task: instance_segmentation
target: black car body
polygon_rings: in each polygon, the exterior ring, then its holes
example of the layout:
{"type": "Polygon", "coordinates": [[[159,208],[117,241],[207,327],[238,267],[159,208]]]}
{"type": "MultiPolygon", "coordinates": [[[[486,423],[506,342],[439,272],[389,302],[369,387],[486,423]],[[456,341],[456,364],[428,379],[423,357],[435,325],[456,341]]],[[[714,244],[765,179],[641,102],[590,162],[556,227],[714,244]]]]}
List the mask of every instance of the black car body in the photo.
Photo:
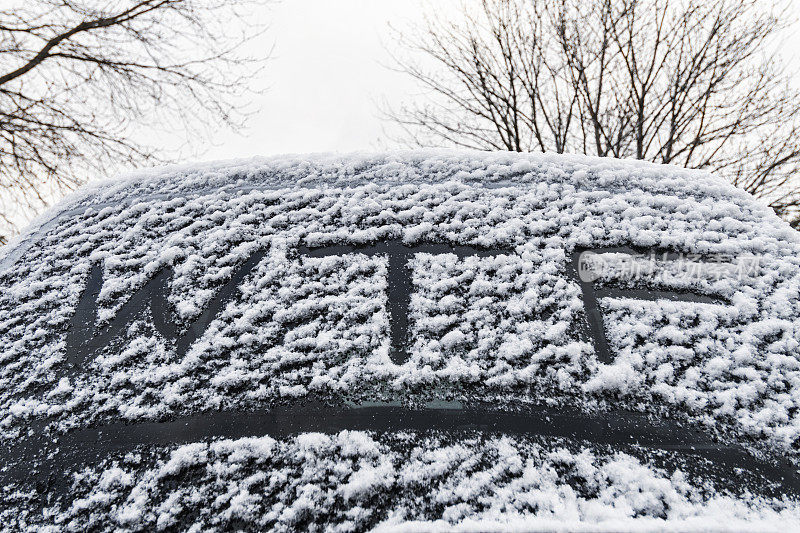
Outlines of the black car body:
{"type": "Polygon", "coordinates": [[[0,396],[2,523],[7,530],[452,530],[734,530],[746,527],[785,531],[799,523],[800,361],[800,235],[745,192],[703,172],[644,163],[568,156],[421,151],[378,155],[284,157],[161,169],[93,186],[64,201],[0,253],[0,396]]]}

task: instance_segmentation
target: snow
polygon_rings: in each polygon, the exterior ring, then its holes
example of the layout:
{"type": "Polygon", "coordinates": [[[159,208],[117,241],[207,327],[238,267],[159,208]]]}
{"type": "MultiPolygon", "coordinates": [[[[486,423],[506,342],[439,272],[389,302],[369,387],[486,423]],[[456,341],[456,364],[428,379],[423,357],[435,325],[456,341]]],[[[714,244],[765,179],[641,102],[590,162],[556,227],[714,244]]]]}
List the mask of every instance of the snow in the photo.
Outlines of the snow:
{"type": "Polygon", "coordinates": [[[307,434],[280,440],[266,437],[198,443],[160,451],[152,462],[138,456],[106,461],[73,476],[70,500],[45,508],[46,523],[33,513],[1,516],[10,527],[50,525],[68,531],[101,530],[166,530],[226,531],[245,521],[252,529],[278,531],[358,531],[373,528],[377,531],[481,530],[544,531],[734,531],[745,526],[748,531],[790,531],[800,520],[800,510],[786,499],[741,498],[731,494],[711,494],[709,480],[692,477],[678,468],[665,471],[628,453],[520,438],[467,436],[454,440],[446,436],[408,433],[380,436],[367,432],[345,431],[333,435],[307,434]]]}
{"type": "MultiPolygon", "coordinates": [[[[0,251],[0,434],[7,443],[17,436],[31,418],[49,416],[51,430],[100,425],[110,421],[162,420],[213,409],[246,409],[310,395],[345,399],[374,399],[376,393],[416,405],[444,396],[459,400],[519,397],[523,401],[571,402],[591,409],[628,408],[662,416],[682,416],[706,425],[716,436],[777,452],[797,462],[800,449],[800,236],[762,204],[711,174],[638,162],[546,154],[410,151],[390,154],[289,156],[166,168],[123,177],[82,190],[38,220],[33,229],[0,251]],[[92,356],[87,371],[65,376],[65,335],[93,264],[104,267],[97,325],[109,324],[125,301],[166,265],[173,269],[169,298],[179,328],[185,328],[201,314],[235,268],[258,249],[267,252],[235,296],[184,355],[159,333],[146,315],[132,323],[126,334],[92,356]],[[569,273],[572,251],[581,247],[659,248],[689,254],[689,261],[634,259],[634,272],[656,289],[690,290],[722,299],[720,304],[604,297],[599,300],[613,362],[599,361],[589,340],[581,336],[582,289],[569,273]],[[408,317],[412,342],[404,365],[390,360],[386,257],[360,254],[313,258],[298,255],[297,247],[398,239],[411,246],[424,241],[513,250],[514,253],[483,257],[420,253],[409,259],[413,293],[408,317]],[[736,259],[757,257],[757,269],[739,269],[736,259]],[[713,258],[730,257],[732,264],[706,265],[713,258]]],[[[274,464],[268,481],[244,475],[227,489],[221,481],[175,496],[154,489],[165,472],[207,463],[222,471],[248,460],[246,448],[262,459],[296,446],[310,461],[334,445],[333,436],[300,436],[290,443],[250,441],[235,444],[243,460],[216,459],[232,443],[198,443],[149,471],[107,465],[85,474],[95,480],[73,506],[55,512],[85,526],[91,513],[111,513],[118,527],[168,527],[175,520],[171,510],[189,499],[220,498],[216,509],[230,520],[261,517],[271,524],[298,523],[320,506],[333,509],[333,501],[348,502],[341,522],[422,529],[442,525],[489,530],[498,521],[509,527],[549,528],[555,512],[566,524],[595,524],[598,530],[635,527],[656,530],[668,521],[675,529],[700,530],[726,511],[737,517],[723,524],[735,530],[736,520],[766,519],[767,530],[797,511],[766,511],[753,501],[713,494],[701,499],[686,483],[637,464],[632,458],[585,458],[587,471],[604,487],[595,499],[570,493],[541,459],[517,485],[500,485],[493,473],[441,490],[433,514],[398,508],[373,523],[364,499],[415,479],[436,477],[447,461],[465,461],[472,448],[443,447],[450,458],[419,455],[409,470],[372,437],[348,435],[367,446],[354,453],[358,458],[326,466],[338,482],[301,481],[296,471],[274,464]],[[280,477],[293,486],[293,497],[267,496],[255,490],[281,486],[280,477]],[[531,502],[517,509],[511,503],[521,490],[531,502]]],[[[618,253],[600,253],[596,283],[632,284],[630,257],[618,253]]]]}

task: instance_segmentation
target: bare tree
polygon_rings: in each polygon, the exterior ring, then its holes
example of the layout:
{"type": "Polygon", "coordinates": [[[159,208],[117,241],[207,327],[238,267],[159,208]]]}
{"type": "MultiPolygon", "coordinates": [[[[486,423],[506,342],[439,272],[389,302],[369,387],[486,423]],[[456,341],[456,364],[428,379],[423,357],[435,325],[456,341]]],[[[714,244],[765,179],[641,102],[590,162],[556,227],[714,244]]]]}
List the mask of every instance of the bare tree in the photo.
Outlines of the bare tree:
{"type": "Polygon", "coordinates": [[[789,86],[789,77],[776,53],[769,53],[770,41],[784,26],[783,7],[757,0],[483,0],[462,5],[462,18],[446,20],[433,17],[415,31],[397,34],[402,45],[413,53],[398,59],[398,67],[428,88],[432,98],[389,112],[391,118],[403,125],[412,143],[420,145],[448,144],[479,149],[571,152],[647,160],[715,171],[756,196],[765,199],[776,212],[790,219],[797,216],[800,203],[800,94],[789,86]]]}
{"type": "Polygon", "coordinates": [[[268,54],[250,58],[241,52],[241,45],[259,34],[264,26],[252,20],[253,9],[264,0],[7,0],[0,9],[0,221],[11,226],[14,206],[39,207],[63,191],[75,187],[91,175],[105,172],[119,165],[164,159],[166,153],[158,144],[159,134],[170,131],[189,141],[213,125],[240,127],[246,117],[242,97],[252,90],[250,81],[268,54]]]}

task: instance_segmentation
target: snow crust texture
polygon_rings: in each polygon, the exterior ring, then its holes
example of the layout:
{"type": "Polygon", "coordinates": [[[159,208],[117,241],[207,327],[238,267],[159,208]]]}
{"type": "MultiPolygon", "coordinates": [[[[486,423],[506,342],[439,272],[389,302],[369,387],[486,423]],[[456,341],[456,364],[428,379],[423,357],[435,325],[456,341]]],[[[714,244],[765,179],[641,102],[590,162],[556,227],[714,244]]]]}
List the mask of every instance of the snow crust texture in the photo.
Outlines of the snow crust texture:
{"type": "MultiPolygon", "coordinates": [[[[715,434],[797,459],[800,448],[800,236],[750,196],[705,173],[649,164],[564,156],[425,152],[380,155],[286,157],[168,169],[132,176],[85,190],[59,207],[0,256],[0,430],[6,444],[23,435],[30,420],[47,419],[53,432],[116,421],[163,420],[207,410],[256,408],[309,396],[414,400],[496,398],[536,402],[568,400],[591,409],[628,408],[660,416],[668,413],[698,421],[715,434]],[[183,353],[155,327],[147,312],[78,369],[69,368],[66,337],[93,265],[102,265],[103,283],[97,302],[97,329],[110,323],[128,299],[166,266],[174,272],[167,286],[175,324],[183,331],[200,316],[240,265],[260,249],[265,255],[198,340],[183,353]],[[601,362],[583,328],[585,314],[582,288],[570,271],[574,250],[621,247],[691,254],[701,263],[715,257],[758,257],[756,270],[685,276],[668,260],[644,261],[635,282],[607,270],[593,286],[636,286],[714,296],[721,304],[603,296],[598,300],[613,361],[601,362]],[[410,257],[409,359],[398,365],[390,359],[387,258],[356,253],[322,258],[303,256],[299,247],[390,241],[437,243],[514,251],[488,258],[422,253],[410,257]]],[[[359,433],[331,437],[306,435],[282,444],[269,439],[198,444],[171,451],[172,457],[145,471],[110,465],[85,472],[84,495],[58,514],[78,529],[93,523],[93,513],[112,513],[116,524],[170,525],[172,509],[187,509],[213,492],[221,498],[195,518],[208,526],[265,508],[264,523],[279,529],[306,520],[315,507],[343,513],[343,523],[389,526],[405,520],[494,520],[496,513],[554,515],[590,522],[615,508],[613,517],[691,520],[723,511],[749,517],[736,501],[712,498],[696,508],[699,496],[680,479],[659,474],[625,456],[570,455],[594,496],[576,492],[554,473],[554,458],[502,439],[485,443],[476,456],[498,455],[495,466],[441,480],[429,497],[374,515],[368,510],[393,487],[414,487],[414,471],[426,472],[426,464],[469,464],[470,447],[369,454],[352,461],[345,451],[352,441],[376,451],[388,446],[359,433]],[[192,493],[158,489],[185,452],[203,483],[192,493]],[[314,446],[337,450],[338,460],[310,454],[318,468],[291,463],[314,446]],[[237,475],[240,461],[267,461],[276,470],[237,475]],[[628,474],[638,479],[642,502],[625,492],[628,474]],[[316,468],[333,477],[323,482],[300,482],[316,468]]]]}
{"type": "MultiPolygon", "coordinates": [[[[739,529],[766,531],[791,530],[800,520],[800,511],[787,500],[755,498],[748,500],[725,494],[708,495],[712,487],[707,480],[688,477],[681,469],[666,471],[627,453],[519,438],[474,436],[455,439],[443,435],[403,433],[383,437],[364,432],[344,431],[334,435],[309,433],[280,441],[267,437],[197,443],[157,452],[154,459],[135,452],[74,474],[70,502],[46,507],[41,513],[3,513],[4,523],[37,531],[228,531],[243,528],[262,531],[385,531],[476,530],[567,531],[577,528],[587,531],[718,531],[739,529]]],[[[25,493],[6,497],[25,501],[25,493]]]]}

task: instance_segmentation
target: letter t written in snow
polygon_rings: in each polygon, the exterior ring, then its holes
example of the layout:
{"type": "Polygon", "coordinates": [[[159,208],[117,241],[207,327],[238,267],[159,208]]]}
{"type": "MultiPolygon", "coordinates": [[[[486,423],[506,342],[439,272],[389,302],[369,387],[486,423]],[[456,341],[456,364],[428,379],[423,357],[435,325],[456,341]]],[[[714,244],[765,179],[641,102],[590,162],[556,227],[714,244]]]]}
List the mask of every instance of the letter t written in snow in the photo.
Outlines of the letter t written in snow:
{"type": "Polygon", "coordinates": [[[408,264],[408,259],[416,253],[441,254],[454,254],[461,258],[470,256],[489,257],[514,253],[511,249],[490,250],[469,246],[453,246],[445,244],[425,244],[407,245],[398,239],[378,243],[361,245],[348,245],[344,244],[316,247],[300,246],[299,253],[308,257],[322,257],[358,253],[370,256],[386,256],[388,260],[388,310],[390,318],[390,358],[396,364],[404,364],[409,358],[408,348],[410,344],[408,319],[411,296],[413,291],[411,274],[408,264]]]}

